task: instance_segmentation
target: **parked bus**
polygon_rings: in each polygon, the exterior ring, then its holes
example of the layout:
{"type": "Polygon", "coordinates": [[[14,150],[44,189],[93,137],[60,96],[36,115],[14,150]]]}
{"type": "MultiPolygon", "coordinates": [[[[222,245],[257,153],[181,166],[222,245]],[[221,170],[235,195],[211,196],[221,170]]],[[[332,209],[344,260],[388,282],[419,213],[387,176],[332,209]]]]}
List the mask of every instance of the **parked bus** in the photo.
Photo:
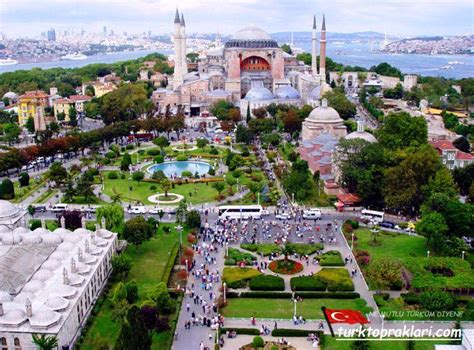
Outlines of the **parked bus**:
{"type": "Polygon", "coordinates": [[[384,221],[384,212],[378,211],[369,210],[363,209],[361,212],[361,220],[368,220],[376,223],[380,223],[384,221]]]}
{"type": "Polygon", "coordinates": [[[219,209],[219,218],[224,219],[242,219],[247,220],[251,218],[256,219],[261,219],[263,209],[261,205],[229,205],[227,206],[221,206],[217,209],[219,209]]]}

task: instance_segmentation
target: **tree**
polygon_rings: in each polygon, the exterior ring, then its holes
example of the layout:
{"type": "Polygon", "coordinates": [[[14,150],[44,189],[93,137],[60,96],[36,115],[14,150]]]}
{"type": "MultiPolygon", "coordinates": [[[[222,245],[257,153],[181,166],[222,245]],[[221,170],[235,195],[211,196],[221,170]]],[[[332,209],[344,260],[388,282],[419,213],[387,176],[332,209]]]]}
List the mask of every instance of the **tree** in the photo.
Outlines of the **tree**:
{"type": "Polygon", "coordinates": [[[60,162],[54,162],[50,167],[48,173],[48,177],[51,181],[55,182],[57,186],[58,186],[62,185],[67,178],[68,174],[66,168],[64,168],[60,162]]]}
{"type": "Polygon", "coordinates": [[[137,182],[137,185],[139,185],[139,182],[143,180],[145,176],[144,172],[140,171],[136,171],[132,173],[132,180],[137,182]]]}
{"type": "Polygon", "coordinates": [[[323,97],[327,99],[329,106],[334,108],[339,114],[342,119],[346,120],[355,116],[356,112],[356,108],[355,104],[349,101],[343,92],[338,91],[334,90],[333,91],[329,91],[325,93],[323,97]]]}
{"type": "Polygon", "coordinates": [[[174,300],[170,296],[168,290],[164,282],[161,282],[156,285],[156,287],[151,290],[149,294],[149,299],[153,301],[158,309],[159,313],[168,314],[172,313],[175,309],[175,304],[174,300]]]}
{"type": "Polygon", "coordinates": [[[117,89],[107,94],[102,97],[101,113],[104,123],[108,125],[120,121],[133,120],[138,118],[143,113],[150,109],[150,103],[148,100],[147,91],[144,83],[132,83],[130,84],[124,84],[117,89]]]}
{"type": "Polygon", "coordinates": [[[293,163],[291,170],[288,174],[284,176],[283,181],[283,185],[288,194],[294,194],[296,200],[303,200],[309,197],[309,195],[313,192],[314,188],[314,184],[312,180],[308,165],[306,161],[298,159],[293,163]]]}
{"type": "Polygon", "coordinates": [[[434,212],[430,212],[423,215],[422,219],[416,224],[416,232],[421,235],[427,237],[427,244],[436,252],[441,252],[444,246],[445,236],[448,231],[448,227],[444,218],[440,213],[434,212]]]}
{"type": "Polygon", "coordinates": [[[235,135],[237,144],[238,143],[243,143],[248,144],[251,142],[252,138],[248,128],[242,124],[239,124],[237,127],[235,135]]]}
{"type": "Polygon", "coordinates": [[[0,186],[0,198],[8,200],[14,199],[15,195],[14,186],[11,180],[7,178],[3,180],[0,186]]]}
{"type": "Polygon", "coordinates": [[[77,113],[76,109],[72,104],[69,109],[69,123],[72,127],[76,127],[78,123],[77,117],[77,113]]]}
{"type": "Polygon", "coordinates": [[[439,290],[428,290],[430,291],[425,291],[421,293],[419,298],[421,306],[425,309],[431,311],[446,311],[453,310],[455,303],[453,296],[450,293],[439,290]]]}
{"type": "Polygon", "coordinates": [[[250,123],[251,119],[250,104],[250,102],[247,106],[246,117],[246,121],[247,125],[250,123]]]}
{"type": "Polygon", "coordinates": [[[132,266],[132,260],[129,256],[125,254],[120,254],[122,255],[114,255],[112,258],[112,263],[113,273],[120,277],[120,279],[124,279],[128,274],[132,266]]]}
{"type": "Polygon", "coordinates": [[[152,142],[163,150],[164,148],[169,146],[169,144],[170,144],[168,140],[165,136],[161,136],[156,138],[152,142]]]}
{"type": "Polygon", "coordinates": [[[122,171],[128,171],[130,166],[132,162],[131,157],[129,153],[125,153],[123,156],[121,163],[120,168],[122,171]]]}
{"type": "Polygon", "coordinates": [[[367,273],[370,277],[377,289],[389,289],[390,287],[400,283],[401,279],[401,264],[397,260],[388,258],[382,259],[377,259],[372,262],[369,266],[367,273]]]}
{"type": "Polygon", "coordinates": [[[13,123],[8,123],[3,126],[4,140],[9,144],[13,143],[18,141],[18,138],[21,133],[21,129],[17,124],[13,123]]]}
{"type": "Polygon", "coordinates": [[[193,63],[196,63],[197,62],[199,58],[199,54],[195,52],[191,52],[186,55],[187,59],[193,63]]]}
{"type": "Polygon", "coordinates": [[[147,328],[142,318],[140,313],[140,309],[136,306],[132,306],[129,310],[127,315],[126,320],[123,321],[118,339],[116,344],[115,349],[119,350],[140,349],[147,350],[151,348],[152,336],[150,332],[147,328]]]}
{"type": "Polygon", "coordinates": [[[291,45],[285,44],[284,43],[281,47],[282,50],[287,53],[291,55],[292,54],[292,50],[290,46],[291,45]]]}
{"type": "Polygon", "coordinates": [[[288,262],[288,257],[296,252],[294,246],[288,243],[286,243],[282,250],[282,255],[283,253],[285,262],[288,262]]]}
{"type": "Polygon", "coordinates": [[[138,288],[137,284],[135,280],[130,280],[132,281],[127,282],[125,286],[127,296],[126,294],[126,297],[127,301],[129,304],[133,304],[138,300],[139,296],[138,292],[138,288]]]}
{"type": "Polygon", "coordinates": [[[401,79],[403,76],[400,70],[392,66],[388,63],[387,62],[383,62],[375,66],[375,65],[370,68],[369,71],[371,71],[383,76],[397,77],[401,79]]]}
{"type": "Polygon", "coordinates": [[[262,119],[266,117],[267,115],[267,111],[264,107],[260,107],[252,110],[252,114],[258,119],[262,119]]]}
{"type": "Polygon", "coordinates": [[[210,112],[220,120],[228,120],[228,116],[229,110],[235,108],[233,104],[232,103],[225,100],[218,100],[211,106],[210,111],[210,112]]]}
{"type": "Polygon", "coordinates": [[[453,141],[453,145],[458,149],[463,152],[469,153],[471,149],[471,147],[470,143],[467,139],[466,137],[462,136],[453,141]]]}
{"type": "Polygon", "coordinates": [[[29,186],[30,177],[28,173],[26,172],[21,172],[19,176],[18,181],[20,185],[20,187],[25,187],[29,186]]]}
{"type": "MultiPolygon", "coordinates": [[[[72,210],[67,211],[63,211],[62,217],[64,217],[65,225],[66,229],[73,231],[78,228],[82,227],[82,217],[83,217],[81,212],[77,210],[72,210]]],[[[59,226],[61,223],[61,217],[58,221],[59,226]]]]}
{"type": "Polygon", "coordinates": [[[64,121],[65,119],[65,114],[64,112],[61,112],[57,113],[56,117],[58,121],[64,121]]]}
{"type": "Polygon", "coordinates": [[[124,228],[123,235],[125,240],[132,244],[133,244],[137,247],[147,240],[152,237],[153,233],[151,230],[149,225],[145,219],[141,215],[131,219],[126,222],[124,228]]]}
{"type": "Polygon", "coordinates": [[[124,210],[122,206],[118,204],[109,204],[107,205],[99,206],[96,211],[97,223],[101,224],[103,218],[105,218],[106,229],[115,232],[121,232],[123,227],[124,221],[124,210]]]}
{"type": "Polygon", "coordinates": [[[159,185],[165,194],[165,197],[168,197],[168,191],[171,189],[172,185],[171,181],[167,178],[163,179],[159,182],[159,185]]]}
{"type": "Polygon", "coordinates": [[[55,134],[59,133],[60,129],[60,127],[58,123],[56,122],[51,122],[47,125],[47,129],[49,130],[54,134],[55,134]]]}
{"type": "Polygon", "coordinates": [[[187,215],[188,211],[187,210],[187,206],[184,200],[180,202],[176,211],[176,222],[180,224],[182,224],[185,222],[187,215]]]}
{"type": "Polygon", "coordinates": [[[206,147],[209,143],[209,141],[207,139],[203,138],[199,138],[196,140],[196,144],[198,148],[202,149],[206,147]]]}
{"type": "Polygon", "coordinates": [[[92,203],[91,202],[95,197],[95,195],[93,191],[92,183],[91,179],[87,176],[87,173],[84,173],[79,179],[77,182],[76,189],[77,195],[83,196],[84,197],[84,201],[88,204],[92,203]]]}
{"type": "Polygon", "coordinates": [[[33,117],[28,117],[27,122],[26,120],[25,126],[29,133],[31,133],[31,134],[35,132],[35,128],[34,119],[33,117]]]}
{"type": "Polygon", "coordinates": [[[403,112],[398,113],[391,113],[386,116],[384,123],[380,129],[376,133],[377,138],[381,146],[393,150],[409,147],[417,147],[427,143],[427,124],[424,117],[412,117],[409,113],[403,112]]]}
{"type": "Polygon", "coordinates": [[[394,99],[401,99],[403,96],[403,88],[401,84],[399,83],[398,82],[394,88],[389,88],[384,90],[383,95],[385,98],[394,99]]]}
{"type": "Polygon", "coordinates": [[[43,333],[44,334],[32,334],[32,341],[36,346],[39,350],[52,350],[57,348],[58,344],[58,340],[56,336],[47,336],[47,335],[43,333]]]}
{"type": "Polygon", "coordinates": [[[201,226],[201,217],[199,212],[195,210],[191,210],[193,211],[189,211],[186,215],[186,226],[190,228],[197,229],[199,229],[201,226]]]}
{"type": "Polygon", "coordinates": [[[214,182],[212,185],[212,186],[218,193],[220,198],[222,192],[225,188],[225,183],[223,182],[214,182]]]}

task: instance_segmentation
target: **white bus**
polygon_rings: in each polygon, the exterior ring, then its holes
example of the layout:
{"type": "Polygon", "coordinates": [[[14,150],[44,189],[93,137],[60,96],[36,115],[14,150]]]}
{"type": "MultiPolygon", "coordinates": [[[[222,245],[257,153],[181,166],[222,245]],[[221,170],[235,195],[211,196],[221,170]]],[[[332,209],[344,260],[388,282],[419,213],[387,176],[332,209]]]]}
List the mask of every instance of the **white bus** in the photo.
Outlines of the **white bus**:
{"type": "Polygon", "coordinates": [[[378,211],[369,210],[363,209],[361,212],[361,220],[369,220],[376,223],[380,223],[384,221],[384,212],[378,211]]]}
{"type": "Polygon", "coordinates": [[[219,209],[219,218],[224,219],[240,219],[247,220],[251,218],[256,219],[261,219],[263,209],[261,205],[229,205],[227,206],[221,206],[217,209],[219,209]]]}

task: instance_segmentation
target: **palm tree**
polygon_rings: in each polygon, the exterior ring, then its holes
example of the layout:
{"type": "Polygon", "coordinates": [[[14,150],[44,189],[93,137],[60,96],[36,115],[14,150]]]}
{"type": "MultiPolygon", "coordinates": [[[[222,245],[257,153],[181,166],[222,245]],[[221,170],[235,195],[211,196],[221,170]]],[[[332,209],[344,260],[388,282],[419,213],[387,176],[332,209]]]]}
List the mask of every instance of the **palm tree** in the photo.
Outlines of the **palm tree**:
{"type": "Polygon", "coordinates": [[[293,246],[288,243],[286,243],[282,250],[282,254],[284,254],[284,261],[287,262],[288,262],[288,256],[293,254],[295,250],[293,246]]]}
{"type": "Polygon", "coordinates": [[[121,195],[119,193],[115,193],[115,194],[111,196],[112,203],[117,203],[121,202],[121,195]]]}
{"type": "Polygon", "coordinates": [[[54,336],[47,336],[44,334],[39,334],[41,335],[36,334],[32,334],[32,340],[39,350],[52,350],[57,348],[58,344],[58,339],[54,336]]]}
{"type": "Polygon", "coordinates": [[[164,191],[165,195],[165,197],[168,197],[168,191],[171,189],[172,185],[169,179],[163,179],[159,184],[163,191],[164,191]]]}

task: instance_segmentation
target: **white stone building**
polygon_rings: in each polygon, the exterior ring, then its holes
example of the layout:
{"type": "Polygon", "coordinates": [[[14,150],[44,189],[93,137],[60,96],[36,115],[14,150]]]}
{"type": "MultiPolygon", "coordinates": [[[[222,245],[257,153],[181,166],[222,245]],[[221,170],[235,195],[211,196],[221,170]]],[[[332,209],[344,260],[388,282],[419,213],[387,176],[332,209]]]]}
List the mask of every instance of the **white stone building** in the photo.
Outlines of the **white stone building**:
{"type": "MultiPolygon", "coordinates": [[[[0,349],[4,350],[35,349],[32,339],[32,334],[44,334],[57,337],[59,349],[71,349],[78,337],[92,309],[112,270],[111,261],[117,245],[117,234],[98,227],[96,231],[87,230],[83,221],[83,227],[72,232],[62,227],[50,232],[43,226],[32,231],[21,226],[12,230],[6,226],[0,226],[0,349]]],[[[13,213],[14,205],[5,201],[0,201],[0,213],[13,213]]]]}

